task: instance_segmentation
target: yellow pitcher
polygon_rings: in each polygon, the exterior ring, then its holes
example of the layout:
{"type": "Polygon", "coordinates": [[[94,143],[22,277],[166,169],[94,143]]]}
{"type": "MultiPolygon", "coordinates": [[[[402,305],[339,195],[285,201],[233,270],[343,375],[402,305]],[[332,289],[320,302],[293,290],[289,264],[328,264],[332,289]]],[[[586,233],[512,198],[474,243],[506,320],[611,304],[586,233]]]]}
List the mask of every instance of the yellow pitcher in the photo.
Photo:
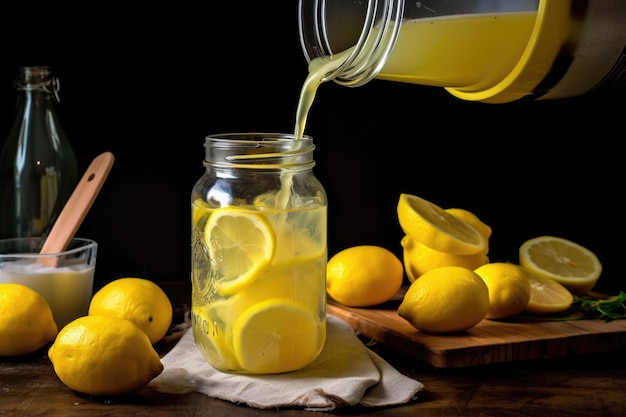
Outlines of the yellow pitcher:
{"type": "Polygon", "coordinates": [[[440,0],[413,2],[401,0],[371,0],[365,1],[343,0],[299,0],[299,25],[301,45],[308,62],[318,57],[329,57],[348,50],[343,63],[327,77],[343,85],[355,87],[365,84],[373,78],[442,87],[458,98],[489,103],[511,102],[522,98],[551,99],[576,96],[596,91],[614,90],[625,86],[624,53],[626,42],[626,0],[440,0]]]}

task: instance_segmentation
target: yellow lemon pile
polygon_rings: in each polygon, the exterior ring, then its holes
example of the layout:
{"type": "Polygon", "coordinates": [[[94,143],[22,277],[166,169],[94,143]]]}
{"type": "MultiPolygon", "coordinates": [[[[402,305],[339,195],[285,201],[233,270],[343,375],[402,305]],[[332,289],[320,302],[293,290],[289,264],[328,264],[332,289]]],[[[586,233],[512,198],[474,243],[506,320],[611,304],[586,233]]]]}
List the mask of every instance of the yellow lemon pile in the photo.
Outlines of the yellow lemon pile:
{"type": "Polygon", "coordinates": [[[10,283],[0,283],[0,356],[19,356],[33,353],[42,348],[56,337],[58,330],[50,307],[46,300],[37,292],[29,287],[20,284],[10,283]]]}
{"type": "Polygon", "coordinates": [[[458,208],[450,208],[445,210],[431,202],[414,195],[406,194],[401,194],[397,206],[397,214],[400,225],[405,234],[401,241],[401,245],[403,249],[403,262],[407,277],[411,283],[429,270],[444,266],[459,266],[472,270],[488,262],[488,240],[492,233],[491,228],[470,211],[458,208]]]}
{"type": "Polygon", "coordinates": [[[559,237],[542,236],[525,241],[519,248],[519,264],[504,262],[488,262],[488,241],[493,230],[470,211],[458,208],[444,209],[415,195],[401,194],[397,208],[398,221],[405,234],[401,242],[404,252],[405,271],[411,284],[398,310],[399,314],[419,330],[434,333],[468,330],[483,319],[504,319],[523,314],[555,314],[564,312],[571,307],[575,296],[589,292],[596,283],[603,268],[595,254],[579,244],[559,237]],[[479,278],[485,288],[471,283],[470,277],[479,278]]]}
{"type": "Polygon", "coordinates": [[[162,372],[163,366],[153,344],[161,340],[169,329],[172,319],[173,308],[169,299],[162,289],[154,282],[141,278],[127,277],[111,281],[95,293],[90,302],[88,314],[69,323],[59,332],[48,352],[56,374],[63,383],[73,390],[90,395],[117,395],[131,393],[141,388],[162,372]]]}

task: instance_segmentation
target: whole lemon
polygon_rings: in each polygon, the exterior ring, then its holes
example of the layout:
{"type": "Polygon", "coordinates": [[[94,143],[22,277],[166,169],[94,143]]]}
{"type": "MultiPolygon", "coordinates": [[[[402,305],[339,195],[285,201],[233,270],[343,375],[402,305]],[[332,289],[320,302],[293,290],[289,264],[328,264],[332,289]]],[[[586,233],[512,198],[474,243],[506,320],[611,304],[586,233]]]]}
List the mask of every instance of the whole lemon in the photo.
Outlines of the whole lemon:
{"type": "Polygon", "coordinates": [[[409,322],[412,326],[421,331],[429,333],[447,333],[465,331],[478,324],[485,316],[489,308],[489,292],[487,286],[480,276],[466,268],[455,266],[446,266],[433,269],[424,274],[410,285],[398,309],[398,314],[409,322]]]}
{"type": "Polygon", "coordinates": [[[490,261],[488,256],[482,252],[476,254],[466,255],[460,255],[437,251],[421,243],[411,236],[405,235],[401,241],[401,245],[403,248],[403,261],[406,274],[410,282],[414,281],[426,272],[432,269],[444,266],[460,266],[472,270],[490,261]]]}
{"type": "Polygon", "coordinates": [[[499,319],[511,317],[523,311],[527,306],[529,302],[531,294],[531,288],[529,279],[525,272],[518,266],[512,263],[500,262],[496,262],[483,265],[474,270],[485,282],[489,290],[489,295],[490,305],[486,318],[493,319],[499,319]]]}
{"type": "Polygon", "coordinates": [[[35,352],[54,339],[58,332],[57,326],[54,320],[52,311],[46,300],[37,292],[29,287],[14,283],[0,283],[0,356],[18,356],[35,352]]]}
{"type": "Polygon", "coordinates": [[[56,374],[63,383],[73,390],[90,395],[117,395],[131,393],[141,388],[162,372],[163,366],[158,355],[145,333],[130,321],[118,317],[99,315],[82,316],[69,323],[61,330],[48,352],[56,374]]]}
{"type": "Polygon", "coordinates": [[[127,277],[117,279],[108,283],[95,293],[89,305],[88,315],[108,315],[129,320],[136,325],[147,334],[153,345],[162,339],[169,329],[173,316],[173,307],[167,295],[157,284],[149,280],[142,278],[127,277]]]}
{"type": "Polygon", "coordinates": [[[347,306],[358,307],[372,306],[388,301],[398,292],[402,284],[404,273],[402,262],[392,252],[385,248],[373,245],[361,245],[351,247],[340,251],[330,258],[327,264],[327,270],[326,291],[328,295],[338,302],[347,306]]]}

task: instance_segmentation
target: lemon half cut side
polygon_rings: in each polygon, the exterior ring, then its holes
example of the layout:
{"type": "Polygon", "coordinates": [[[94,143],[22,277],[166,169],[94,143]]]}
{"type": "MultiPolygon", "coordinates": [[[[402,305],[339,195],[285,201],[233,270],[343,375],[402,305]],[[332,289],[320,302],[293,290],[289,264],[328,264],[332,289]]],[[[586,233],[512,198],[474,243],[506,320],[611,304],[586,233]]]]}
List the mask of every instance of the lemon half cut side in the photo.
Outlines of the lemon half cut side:
{"type": "Polygon", "coordinates": [[[471,255],[486,251],[487,241],[479,231],[464,220],[459,218],[430,202],[414,195],[402,193],[400,196],[397,208],[398,219],[401,227],[405,233],[432,249],[442,252],[459,255],[471,255]]]}
{"type": "Polygon", "coordinates": [[[602,271],[602,266],[598,258],[593,252],[577,243],[563,238],[551,236],[540,236],[524,242],[519,248],[519,264],[540,276],[551,279],[561,284],[575,295],[584,294],[594,287],[602,271]]]}
{"type": "Polygon", "coordinates": [[[211,214],[205,228],[205,239],[208,249],[210,258],[214,261],[213,265],[216,278],[216,290],[223,295],[231,295],[252,283],[264,272],[271,263],[274,256],[276,245],[276,239],[274,231],[268,219],[261,214],[253,211],[232,207],[215,209],[211,214]]]}
{"type": "Polygon", "coordinates": [[[531,290],[530,293],[530,299],[525,311],[532,314],[554,314],[563,312],[569,309],[574,301],[574,298],[571,292],[561,284],[551,279],[539,275],[527,269],[523,269],[529,280],[531,290]]]}
{"type": "Polygon", "coordinates": [[[460,208],[448,208],[444,210],[450,214],[454,215],[454,216],[463,220],[473,227],[484,237],[486,241],[485,254],[488,254],[489,250],[488,244],[490,238],[492,234],[492,230],[490,226],[485,223],[476,215],[472,212],[466,209],[460,208]]]}

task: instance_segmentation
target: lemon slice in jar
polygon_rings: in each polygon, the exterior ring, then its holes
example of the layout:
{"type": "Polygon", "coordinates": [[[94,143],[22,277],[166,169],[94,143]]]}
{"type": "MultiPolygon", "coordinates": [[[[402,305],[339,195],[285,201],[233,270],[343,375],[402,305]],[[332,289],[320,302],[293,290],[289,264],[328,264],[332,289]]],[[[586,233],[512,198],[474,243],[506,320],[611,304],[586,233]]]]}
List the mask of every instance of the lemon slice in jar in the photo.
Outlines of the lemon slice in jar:
{"type": "Polygon", "coordinates": [[[306,307],[289,299],[273,298],[256,304],[246,310],[236,322],[233,329],[233,345],[236,357],[240,365],[250,373],[261,374],[289,372],[303,368],[315,359],[318,353],[318,345],[319,335],[317,322],[312,312],[306,307]]]}
{"type": "Polygon", "coordinates": [[[214,210],[211,214],[205,227],[205,239],[210,258],[215,261],[211,264],[217,281],[215,286],[217,291],[222,295],[231,295],[248,286],[267,270],[272,261],[276,246],[276,238],[271,224],[262,214],[240,208],[228,207],[214,210]]]}

